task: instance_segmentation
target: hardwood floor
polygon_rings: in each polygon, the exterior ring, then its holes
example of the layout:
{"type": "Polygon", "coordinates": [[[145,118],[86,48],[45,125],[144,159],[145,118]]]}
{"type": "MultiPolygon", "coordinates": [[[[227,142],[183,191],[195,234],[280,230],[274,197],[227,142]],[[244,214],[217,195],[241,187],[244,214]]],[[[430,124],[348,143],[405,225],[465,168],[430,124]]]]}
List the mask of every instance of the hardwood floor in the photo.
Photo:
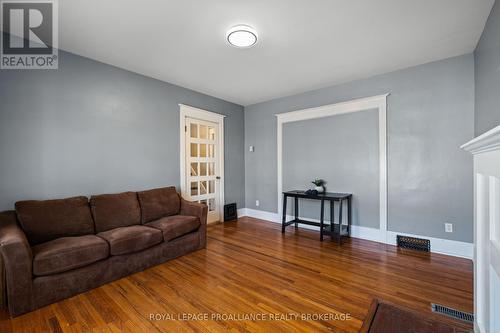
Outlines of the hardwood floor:
{"type": "Polygon", "coordinates": [[[281,234],[280,225],[251,218],[242,218],[238,221],[209,226],[207,248],[103,286],[88,292],[10,320],[5,310],[0,312],[0,332],[78,332],[82,331],[117,332],[182,332],[186,331],[279,332],[329,331],[338,332],[357,332],[368,313],[371,301],[375,297],[431,315],[430,302],[438,303],[469,312],[473,310],[472,261],[441,255],[398,250],[396,247],[357,239],[350,239],[340,247],[329,241],[319,242],[319,234],[313,231],[289,228],[285,234],[281,234]],[[263,317],[267,320],[246,320],[250,315],[263,317]],[[218,316],[228,316],[213,321],[211,316],[218,316]],[[159,317],[151,321],[150,315],[159,317]]]}

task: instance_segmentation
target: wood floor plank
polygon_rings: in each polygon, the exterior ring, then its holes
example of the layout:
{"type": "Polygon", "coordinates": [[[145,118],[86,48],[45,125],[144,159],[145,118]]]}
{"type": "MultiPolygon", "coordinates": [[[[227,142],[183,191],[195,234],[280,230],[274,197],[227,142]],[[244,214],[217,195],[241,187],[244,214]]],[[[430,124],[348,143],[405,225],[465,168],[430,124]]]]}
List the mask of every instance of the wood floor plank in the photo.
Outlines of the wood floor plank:
{"type": "MultiPolygon", "coordinates": [[[[277,332],[357,332],[367,315],[373,298],[379,298],[424,313],[431,313],[430,303],[434,302],[469,312],[473,310],[472,262],[466,259],[399,249],[393,246],[357,239],[349,239],[341,247],[329,241],[320,242],[318,233],[310,230],[290,228],[282,235],[279,225],[251,218],[241,218],[237,221],[209,226],[207,249],[201,250],[19,317],[11,319],[5,310],[0,311],[0,331],[6,332],[277,332]]],[[[465,328],[470,328],[469,324],[459,323],[465,328]]],[[[443,321],[453,321],[444,317],[443,321]]]]}

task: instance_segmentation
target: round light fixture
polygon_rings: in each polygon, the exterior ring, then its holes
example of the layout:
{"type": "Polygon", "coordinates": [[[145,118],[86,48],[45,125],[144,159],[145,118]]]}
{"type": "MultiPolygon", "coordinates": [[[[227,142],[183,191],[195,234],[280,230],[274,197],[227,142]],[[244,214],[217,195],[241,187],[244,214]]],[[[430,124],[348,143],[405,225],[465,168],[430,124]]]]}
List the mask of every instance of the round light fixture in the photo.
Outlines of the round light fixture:
{"type": "Polygon", "coordinates": [[[238,25],[233,27],[227,32],[226,37],[228,42],[233,46],[241,48],[245,48],[250,47],[256,44],[258,38],[256,30],[249,26],[245,25],[238,25]]]}

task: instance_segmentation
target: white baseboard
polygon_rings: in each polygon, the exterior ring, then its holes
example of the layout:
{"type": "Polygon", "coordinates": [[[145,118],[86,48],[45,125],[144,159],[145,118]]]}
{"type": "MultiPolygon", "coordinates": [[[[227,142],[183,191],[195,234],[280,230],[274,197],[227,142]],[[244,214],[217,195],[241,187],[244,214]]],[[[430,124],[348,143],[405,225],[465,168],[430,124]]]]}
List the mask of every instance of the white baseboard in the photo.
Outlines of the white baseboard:
{"type": "Polygon", "coordinates": [[[247,208],[239,208],[241,209],[237,209],[237,217],[249,216],[247,212],[247,208]]]}
{"type": "MultiPolygon", "coordinates": [[[[396,245],[396,236],[399,235],[429,239],[431,243],[431,252],[437,253],[469,259],[473,260],[473,244],[464,242],[437,238],[392,231],[382,231],[378,229],[353,225],[351,228],[351,237],[374,241],[392,245],[396,245]]],[[[247,216],[276,223],[281,223],[281,219],[279,215],[275,213],[247,208],[238,209],[238,217],[247,216]]],[[[302,228],[314,230],[319,230],[319,228],[317,227],[306,225],[301,225],[302,228]]],[[[302,219],[316,222],[320,222],[318,220],[300,217],[302,219]]],[[[291,216],[287,216],[288,220],[294,218],[291,216]]]]}
{"type": "Polygon", "coordinates": [[[485,332],[484,325],[480,325],[477,321],[476,319],[474,322],[474,333],[480,333],[485,332]]]}

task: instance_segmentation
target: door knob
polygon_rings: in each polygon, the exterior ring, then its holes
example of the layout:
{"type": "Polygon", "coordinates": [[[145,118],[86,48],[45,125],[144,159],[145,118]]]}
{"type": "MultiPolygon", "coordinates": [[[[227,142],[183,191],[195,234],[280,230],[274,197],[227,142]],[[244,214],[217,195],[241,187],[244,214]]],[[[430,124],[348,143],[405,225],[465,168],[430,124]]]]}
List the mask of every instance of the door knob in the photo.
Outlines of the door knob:
{"type": "Polygon", "coordinates": [[[220,176],[216,176],[216,179],[219,180],[221,179],[220,176]]]}

